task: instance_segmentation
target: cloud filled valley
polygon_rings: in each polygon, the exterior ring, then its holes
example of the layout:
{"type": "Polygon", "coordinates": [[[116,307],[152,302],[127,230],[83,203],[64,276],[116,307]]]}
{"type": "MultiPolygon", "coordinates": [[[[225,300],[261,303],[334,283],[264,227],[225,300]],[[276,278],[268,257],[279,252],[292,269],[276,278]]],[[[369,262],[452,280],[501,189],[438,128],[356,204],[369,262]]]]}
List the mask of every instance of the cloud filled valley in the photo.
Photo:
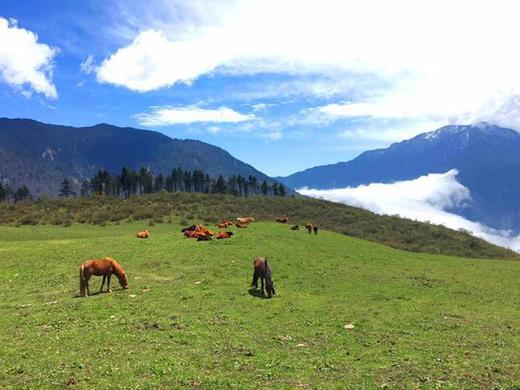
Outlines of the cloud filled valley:
{"type": "Polygon", "coordinates": [[[324,199],[370,210],[378,214],[395,215],[415,220],[443,225],[452,229],[463,229],[469,231],[474,235],[500,246],[508,247],[516,251],[520,251],[520,236],[513,236],[507,231],[494,229],[455,214],[449,210],[463,207],[471,202],[471,195],[469,190],[457,181],[457,170],[453,169],[445,173],[430,174],[411,180],[401,181],[389,184],[375,183],[353,187],[323,190],[304,188],[299,189],[298,192],[307,196],[324,199]]]}

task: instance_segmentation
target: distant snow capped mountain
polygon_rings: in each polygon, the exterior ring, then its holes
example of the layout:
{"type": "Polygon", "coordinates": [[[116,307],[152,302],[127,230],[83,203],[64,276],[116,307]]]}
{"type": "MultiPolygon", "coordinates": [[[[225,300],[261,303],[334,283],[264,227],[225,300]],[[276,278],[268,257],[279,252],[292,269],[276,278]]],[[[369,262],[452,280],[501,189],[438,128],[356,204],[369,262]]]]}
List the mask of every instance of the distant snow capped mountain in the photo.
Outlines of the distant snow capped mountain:
{"type": "Polygon", "coordinates": [[[414,179],[432,173],[443,173],[453,169],[458,169],[458,181],[470,190],[472,199],[470,206],[453,211],[467,218],[484,223],[491,227],[520,231],[520,134],[515,130],[504,128],[484,122],[474,125],[449,125],[434,131],[421,134],[411,139],[396,143],[387,148],[366,152],[351,161],[311,168],[280,179],[285,184],[294,188],[306,187],[320,189],[352,187],[376,182],[385,183],[414,179]]]}

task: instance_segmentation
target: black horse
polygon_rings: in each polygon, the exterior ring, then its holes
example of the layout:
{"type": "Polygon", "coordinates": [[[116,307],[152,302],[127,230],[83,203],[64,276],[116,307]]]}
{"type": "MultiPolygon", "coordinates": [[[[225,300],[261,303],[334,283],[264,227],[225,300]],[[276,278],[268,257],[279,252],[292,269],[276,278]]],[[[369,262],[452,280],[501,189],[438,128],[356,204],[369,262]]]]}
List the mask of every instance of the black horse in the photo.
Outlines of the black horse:
{"type": "Polygon", "coordinates": [[[270,298],[276,294],[271,276],[271,272],[270,268],[268,264],[267,258],[258,257],[254,259],[253,266],[254,268],[253,279],[251,287],[258,288],[258,280],[260,277],[261,283],[261,291],[263,296],[265,296],[264,289],[264,279],[265,281],[265,290],[267,293],[268,298],[270,298]]]}

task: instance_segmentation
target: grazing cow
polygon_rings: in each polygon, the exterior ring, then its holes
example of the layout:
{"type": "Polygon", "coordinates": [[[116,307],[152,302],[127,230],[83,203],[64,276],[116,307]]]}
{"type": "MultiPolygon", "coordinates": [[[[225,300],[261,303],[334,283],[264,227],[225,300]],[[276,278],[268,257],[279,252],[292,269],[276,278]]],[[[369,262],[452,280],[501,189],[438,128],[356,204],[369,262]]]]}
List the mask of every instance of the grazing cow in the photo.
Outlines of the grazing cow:
{"type": "Polygon", "coordinates": [[[298,225],[293,225],[291,228],[291,230],[296,230],[294,231],[299,230],[300,230],[300,226],[298,225]]]}
{"type": "Polygon", "coordinates": [[[195,231],[197,227],[196,225],[191,225],[191,226],[183,228],[182,230],[181,228],[181,232],[184,233],[187,231],[195,231]]]}
{"type": "Polygon", "coordinates": [[[233,232],[229,231],[225,231],[227,232],[218,232],[216,235],[216,239],[226,239],[231,238],[232,235],[233,237],[233,232]]]}
{"type": "Polygon", "coordinates": [[[277,293],[275,293],[274,285],[271,276],[271,270],[268,264],[267,258],[256,257],[253,262],[254,271],[253,276],[251,287],[258,288],[258,280],[260,277],[261,283],[261,291],[263,296],[265,296],[264,289],[264,279],[265,281],[265,290],[269,299],[270,298],[277,293]]]}
{"type": "Polygon", "coordinates": [[[122,288],[126,290],[129,286],[125,271],[123,269],[115,260],[110,257],[106,257],[102,259],[88,260],[82,263],[79,270],[80,288],[80,296],[88,296],[90,293],[88,282],[91,275],[103,276],[102,284],[99,292],[101,293],[106,280],[107,282],[107,292],[111,292],[110,283],[112,274],[116,275],[122,288]]]}
{"type": "Polygon", "coordinates": [[[318,233],[318,227],[319,226],[315,225],[313,227],[314,234],[317,235],[318,233]]]}
{"type": "Polygon", "coordinates": [[[288,218],[285,216],[283,217],[277,217],[275,220],[276,222],[281,223],[286,223],[288,222],[288,218]]]}
{"type": "Polygon", "coordinates": [[[137,233],[137,238],[140,238],[145,239],[150,237],[150,234],[148,230],[147,229],[143,231],[137,233]]]}
{"type": "Polygon", "coordinates": [[[311,234],[313,229],[313,225],[309,223],[310,224],[308,224],[305,226],[309,234],[311,234]]]}

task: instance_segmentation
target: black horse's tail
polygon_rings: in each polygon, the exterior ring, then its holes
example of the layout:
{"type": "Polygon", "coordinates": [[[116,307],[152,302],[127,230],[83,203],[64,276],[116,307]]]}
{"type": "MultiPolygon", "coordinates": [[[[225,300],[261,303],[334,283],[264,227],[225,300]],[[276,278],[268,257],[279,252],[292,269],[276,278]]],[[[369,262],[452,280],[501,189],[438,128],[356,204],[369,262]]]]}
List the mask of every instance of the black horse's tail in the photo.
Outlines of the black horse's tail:
{"type": "Polygon", "coordinates": [[[265,270],[265,277],[270,279],[271,277],[271,271],[268,262],[268,258],[266,257],[264,262],[265,270]]]}

